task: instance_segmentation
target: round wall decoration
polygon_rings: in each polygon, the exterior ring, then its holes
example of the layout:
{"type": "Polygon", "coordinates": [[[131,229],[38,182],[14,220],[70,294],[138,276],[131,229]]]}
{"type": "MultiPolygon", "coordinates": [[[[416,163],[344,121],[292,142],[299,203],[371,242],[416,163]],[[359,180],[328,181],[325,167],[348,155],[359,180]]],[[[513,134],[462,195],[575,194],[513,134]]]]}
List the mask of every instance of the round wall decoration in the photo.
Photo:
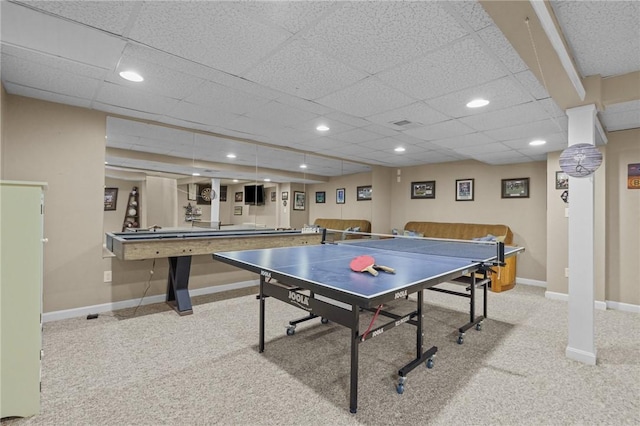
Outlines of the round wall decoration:
{"type": "Polygon", "coordinates": [[[581,143],[569,146],[561,153],[559,161],[561,169],[570,176],[578,178],[587,177],[594,173],[598,169],[602,162],[602,154],[594,145],[581,143]]]}

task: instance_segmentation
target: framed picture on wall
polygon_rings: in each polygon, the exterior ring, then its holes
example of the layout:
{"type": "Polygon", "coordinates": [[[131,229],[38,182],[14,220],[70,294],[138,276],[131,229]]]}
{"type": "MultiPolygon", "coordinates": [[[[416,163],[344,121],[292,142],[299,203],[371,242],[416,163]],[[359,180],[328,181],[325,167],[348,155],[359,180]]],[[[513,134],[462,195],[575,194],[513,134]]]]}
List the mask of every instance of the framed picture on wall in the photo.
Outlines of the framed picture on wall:
{"type": "Polygon", "coordinates": [[[456,180],[456,201],[474,201],[474,179],[470,178],[471,179],[462,179],[456,180]]]}
{"type": "Polygon", "coordinates": [[[192,201],[196,201],[197,199],[197,186],[195,183],[191,183],[189,184],[188,185],[188,189],[187,200],[192,201]]]}
{"type": "Polygon", "coordinates": [[[305,210],[305,194],[304,192],[294,191],[294,201],[293,210],[305,210]]]}
{"type": "Polygon", "coordinates": [[[317,192],[315,193],[316,203],[325,203],[326,192],[322,191],[321,192],[317,192]]]}
{"type": "Polygon", "coordinates": [[[516,178],[514,179],[502,179],[502,198],[529,198],[529,178],[516,178]]]}
{"type": "Polygon", "coordinates": [[[561,171],[556,171],[555,176],[556,181],[555,186],[556,189],[560,189],[564,190],[569,189],[569,177],[565,172],[561,171]]]}
{"type": "Polygon", "coordinates": [[[118,188],[105,188],[104,193],[104,211],[111,211],[116,210],[118,188]]]}
{"type": "Polygon", "coordinates": [[[270,200],[273,202],[277,201],[276,200],[276,192],[274,191],[270,193],[272,194],[271,195],[270,200]]]}
{"type": "Polygon", "coordinates": [[[357,201],[367,200],[371,200],[372,198],[372,186],[358,186],[357,189],[357,201]]]}
{"type": "Polygon", "coordinates": [[[345,204],[345,188],[338,188],[336,191],[336,203],[339,204],[345,204]]]}
{"type": "Polygon", "coordinates": [[[288,192],[284,191],[286,192],[282,192],[282,197],[281,197],[283,201],[287,201],[288,199],[288,192]]]}
{"type": "Polygon", "coordinates": [[[226,202],[227,200],[227,186],[220,186],[220,201],[222,202],[226,202]]]}
{"type": "Polygon", "coordinates": [[[242,202],[243,200],[243,192],[235,192],[235,202],[242,202]]]}
{"type": "Polygon", "coordinates": [[[411,182],[411,199],[424,199],[435,198],[436,192],[436,181],[424,181],[422,182],[411,182]]]}
{"type": "Polygon", "coordinates": [[[242,206],[234,206],[234,215],[242,215],[242,206]]]}

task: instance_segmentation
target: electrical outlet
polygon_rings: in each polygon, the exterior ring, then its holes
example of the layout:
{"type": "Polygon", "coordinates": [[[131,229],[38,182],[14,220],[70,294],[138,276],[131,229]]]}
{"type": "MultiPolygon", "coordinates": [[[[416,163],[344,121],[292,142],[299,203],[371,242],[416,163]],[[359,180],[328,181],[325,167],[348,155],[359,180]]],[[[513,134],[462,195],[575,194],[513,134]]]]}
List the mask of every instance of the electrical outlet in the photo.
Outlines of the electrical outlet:
{"type": "Polygon", "coordinates": [[[107,283],[111,282],[112,280],[112,271],[104,271],[104,282],[107,283]]]}
{"type": "Polygon", "coordinates": [[[564,273],[565,277],[569,277],[569,268],[565,268],[564,273]]]}

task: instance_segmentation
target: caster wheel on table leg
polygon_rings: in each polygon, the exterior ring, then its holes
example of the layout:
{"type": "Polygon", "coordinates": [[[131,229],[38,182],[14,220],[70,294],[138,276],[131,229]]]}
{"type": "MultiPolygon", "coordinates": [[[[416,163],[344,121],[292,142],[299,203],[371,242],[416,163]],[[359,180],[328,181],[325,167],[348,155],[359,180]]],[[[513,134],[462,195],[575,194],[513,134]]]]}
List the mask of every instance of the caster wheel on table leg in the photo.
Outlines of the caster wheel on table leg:
{"type": "Polygon", "coordinates": [[[321,323],[324,324],[328,324],[329,322],[330,321],[326,318],[322,317],[321,319],[321,323]]]}
{"type": "Polygon", "coordinates": [[[426,366],[428,369],[432,369],[434,367],[434,363],[433,359],[428,359],[426,362],[426,366]]]}
{"type": "Polygon", "coordinates": [[[458,337],[457,342],[458,344],[462,345],[464,341],[464,339],[462,335],[458,337]]]}
{"type": "Polygon", "coordinates": [[[477,325],[476,323],[476,329],[477,331],[481,331],[482,329],[482,323],[478,323],[477,325]]]}
{"type": "Polygon", "coordinates": [[[404,385],[402,384],[398,384],[396,387],[397,393],[399,394],[403,394],[404,390],[404,385]]]}
{"type": "Polygon", "coordinates": [[[293,336],[295,333],[295,328],[293,327],[288,327],[286,330],[286,334],[289,336],[293,336]]]}

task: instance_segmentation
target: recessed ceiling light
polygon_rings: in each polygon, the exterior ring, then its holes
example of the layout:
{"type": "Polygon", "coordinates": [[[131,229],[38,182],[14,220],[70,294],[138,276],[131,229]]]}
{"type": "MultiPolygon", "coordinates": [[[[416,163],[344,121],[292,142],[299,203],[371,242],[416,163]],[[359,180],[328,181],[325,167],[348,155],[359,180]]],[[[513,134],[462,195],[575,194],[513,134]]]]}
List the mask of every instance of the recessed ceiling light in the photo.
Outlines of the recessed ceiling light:
{"type": "Polygon", "coordinates": [[[307,165],[306,164],[302,164],[301,163],[300,168],[306,169],[307,167],[307,165]]]}
{"type": "Polygon", "coordinates": [[[472,108],[476,108],[485,106],[489,104],[489,101],[484,99],[475,99],[466,104],[467,107],[472,108]]]}
{"type": "Polygon", "coordinates": [[[191,176],[200,176],[200,173],[195,172],[191,174],[193,175],[191,176]]]}
{"type": "Polygon", "coordinates": [[[327,131],[331,129],[328,126],[324,125],[320,125],[316,127],[316,130],[321,131],[327,131]]]}
{"type": "Polygon", "coordinates": [[[265,178],[264,180],[265,182],[269,182],[272,180],[268,178],[265,178]]]}
{"type": "Polygon", "coordinates": [[[546,144],[546,141],[544,140],[534,140],[529,143],[529,145],[533,146],[537,146],[546,144]]]}
{"type": "Polygon", "coordinates": [[[144,81],[144,78],[139,74],[134,71],[123,71],[119,73],[120,76],[125,79],[134,82],[140,82],[144,81]]]}
{"type": "Polygon", "coordinates": [[[238,182],[238,179],[233,179],[233,182],[236,183],[238,182]]]}
{"type": "Polygon", "coordinates": [[[230,153],[226,155],[226,157],[231,159],[236,158],[236,155],[232,153],[230,153]]]}
{"type": "Polygon", "coordinates": [[[407,150],[403,147],[397,147],[393,150],[396,152],[404,152],[407,150]]]}

